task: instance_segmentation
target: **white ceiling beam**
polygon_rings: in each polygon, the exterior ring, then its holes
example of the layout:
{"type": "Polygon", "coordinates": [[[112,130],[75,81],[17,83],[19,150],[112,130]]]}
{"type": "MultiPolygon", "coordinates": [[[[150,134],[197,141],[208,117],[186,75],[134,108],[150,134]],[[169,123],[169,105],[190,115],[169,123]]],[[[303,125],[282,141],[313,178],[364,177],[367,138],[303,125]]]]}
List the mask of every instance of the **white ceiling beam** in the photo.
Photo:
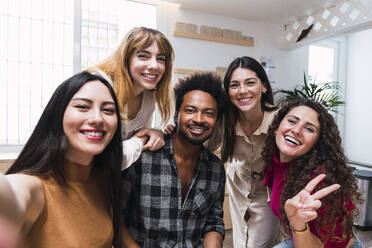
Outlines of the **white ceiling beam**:
{"type": "Polygon", "coordinates": [[[285,49],[292,49],[314,41],[349,32],[361,30],[372,26],[372,0],[345,0],[331,7],[319,11],[313,15],[305,16],[298,20],[285,25],[283,35],[280,39],[280,46],[285,49]],[[296,41],[302,30],[308,28],[311,24],[315,24],[307,37],[297,43],[296,41]]]}

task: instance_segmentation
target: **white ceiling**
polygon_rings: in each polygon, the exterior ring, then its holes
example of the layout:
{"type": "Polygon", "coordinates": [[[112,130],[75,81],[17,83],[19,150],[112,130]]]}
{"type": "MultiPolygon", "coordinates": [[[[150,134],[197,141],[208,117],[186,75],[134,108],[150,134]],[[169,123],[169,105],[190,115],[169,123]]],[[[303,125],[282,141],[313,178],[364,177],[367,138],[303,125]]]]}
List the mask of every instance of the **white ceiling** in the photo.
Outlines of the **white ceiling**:
{"type": "Polygon", "coordinates": [[[180,8],[184,9],[195,10],[208,13],[226,16],[253,21],[261,21],[275,23],[286,24],[299,19],[304,16],[314,14],[322,9],[330,7],[344,0],[164,0],[169,2],[180,3],[180,8]]]}

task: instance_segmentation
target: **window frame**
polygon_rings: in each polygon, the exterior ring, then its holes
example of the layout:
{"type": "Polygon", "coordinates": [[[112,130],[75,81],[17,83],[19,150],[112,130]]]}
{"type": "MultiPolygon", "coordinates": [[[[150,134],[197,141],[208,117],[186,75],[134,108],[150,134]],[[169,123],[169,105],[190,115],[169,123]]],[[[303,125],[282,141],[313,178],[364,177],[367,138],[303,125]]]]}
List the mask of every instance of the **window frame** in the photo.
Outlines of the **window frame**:
{"type": "MultiPolygon", "coordinates": [[[[308,53],[309,51],[308,60],[307,72],[309,75],[310,45],[312,45],[334,49],[333,70],[333,81],[338,82],[341,87],[339,93],[343,100],[346,101],[346,57],[346,47],[347,43],[346,38],[344,36],[340,37],[331,38],[311,43],[308,47],[308,53]]],[[[331,113],[335,119],[339,129],[341,138],[343,143],[345,139],[345,104],[337,107],[337,113],[331,113]]]]}
{"type": "MultiPolygon", "coordinates": [[[[72,35],[73,39],[72,50],[73,53],[72,58],[72,73],[75,74],[81,71],[82,67],[81,63],[82,61],[81,57],[82,47],[81,43],[82,39],[82,0],[73,0],[73,12],[72,35]]],[[[0,144],[0,159],[14,159],[19,153],[23,149],[24,144],[0,144]]],[[[160,1],[154,0],[156,1],[146,0],[125,0],[137,3],[151,5],[156,7],[155,22],[155,26],[158,27],[159,25],[159,6],[161,5],[160,1]]],[[[156,118],[156,114],[154,116],[153,122],[156,118]]],[[[122,37],[118,38],[121,39],[122,37]]]]}

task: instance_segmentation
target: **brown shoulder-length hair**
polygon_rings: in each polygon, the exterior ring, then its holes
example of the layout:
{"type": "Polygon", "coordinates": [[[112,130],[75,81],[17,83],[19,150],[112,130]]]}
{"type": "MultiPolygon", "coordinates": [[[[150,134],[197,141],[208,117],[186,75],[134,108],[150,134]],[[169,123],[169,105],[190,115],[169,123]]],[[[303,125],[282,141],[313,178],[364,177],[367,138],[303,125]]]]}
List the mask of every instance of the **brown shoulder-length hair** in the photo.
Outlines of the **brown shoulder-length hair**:
{"type": "Polygon", "coordinates": [[[130,74],[129,65],[130,59],[132,55],[136,50],[145,48],[156,42],[160,52],[164,54],[166,58],[165,65],[165,72],[155,91],[156,100],[162,119],[163,123],[167,122],[171,116],[171,112],[173,108],[172,103],[171,80],[174,57],[174,52],[171,44],[167,38],[160,31],[144,27],[137,27],[129,31],[123,39],[115,52],[101,63],[96,66],[103,71],[113,80],[114,86],[114,90],[118,99],[121,116],[122,120],[126,120],[125,109],[126,106],[130,108],[131,99],[133,96],[133,81],[130,74]]]}
{"type": "Polygon", "coordinates": [[[362,202],[360,193],[358,191],[357,183],[350,168],[346,164],[346,158],[343,151],[341,138],[336,124],[333,118],[321,104],[307,99],[296,99],[291,101],[280,109],[277,114],[268,130],[268,136],[262,154],[263,158],[267,165],[267,169],[272,170],[271,166],[274,155],[279,153],[275,140],[275,132],[286,115],[294,108],[300,106],[307,106],[314,110],[318,113],[318,120],[320,124],[320,130],[319,137],[316,143],[307,154],[293,160],[288,168],[285,184],[281,197],[280,214],[282,218],[281,221],[287,231],[289,230],[289,223],[284,210],[284,205],[287,199],[294,197],[297,193],[301,191],[311,179],[322,173],[326,174],[326,178],[317,187],[315,191],[336,183],[341,185],[340,189],[334,192],[330,196],[322,198],[322,207],[327,213],[322,219],[318,218],[314,220],[316,224],[316,228],[322,241],[335,240],[333,235],[338,219],[343,216],[342,225],[342,239],[352,238],[352,231],[353,221],[358,215],[358,210],[355,208],[351,213],[347,206],[350,200],[354,205],[358,202],[362,202]],[[321,227],[330,231],[326,234],[319,233],[321,227]]]}
{"type": "Polygon", "coordinates": [[[232,159],[232,155],[235,147],[236,139],[236,129],[235,131],[237,120],[238,122],[239,110],[232,103],[228,93],[231,80],[231,76],[235,69],[239,68],[243,68],[251,70],[255,72],[257,76],[260,80],[265,88],[267,89],[266,93],[262,93],[261,102],[261,107],[262,111],[272,111],[277,109],[277,107],[271,107],[274,105],[274,101],[272,89],[268,78],[266,73],[264,69],[259,62],[252,58],[247,56],[242,56],[244,57],[239,57],[233,60],[228,67],[227,71],[224,78],[224,88],[228,99],[228,103],[226,116],[224,125],[226,128],[222,146],[222,161],[225,162],[232,159]]]}

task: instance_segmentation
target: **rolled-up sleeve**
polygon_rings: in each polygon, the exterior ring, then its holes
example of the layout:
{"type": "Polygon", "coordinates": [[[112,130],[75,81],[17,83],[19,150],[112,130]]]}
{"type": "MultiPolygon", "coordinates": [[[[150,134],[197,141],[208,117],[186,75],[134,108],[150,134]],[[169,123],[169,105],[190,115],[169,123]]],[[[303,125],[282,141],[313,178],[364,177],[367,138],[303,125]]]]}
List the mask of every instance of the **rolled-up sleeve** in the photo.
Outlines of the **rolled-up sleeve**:
{"type": "Polygon", "coordinates": [[[128,139],[123,141],[123,160],[121,170],[125,170],[131,166],[135,161],[137,161],[140,156],[142,152],[143,144],[140,138],[136,137],[137,136],[132,136],[132,137],[128,139]]]}
{"type": "Polygon", "coordinates": [[[207,222],[204,231],[204,235],[209,232],[214,231],[220,233],[224,239],[225,231],[223,217],[224,213],[223,210],[223,206],[225,194],[225,181],[226,179],[225,172],[223,169],[223,173],[221,173],[220,183],[218,189],[214,202],[213,206],[210,210],[208,216],[207,222]]]}

